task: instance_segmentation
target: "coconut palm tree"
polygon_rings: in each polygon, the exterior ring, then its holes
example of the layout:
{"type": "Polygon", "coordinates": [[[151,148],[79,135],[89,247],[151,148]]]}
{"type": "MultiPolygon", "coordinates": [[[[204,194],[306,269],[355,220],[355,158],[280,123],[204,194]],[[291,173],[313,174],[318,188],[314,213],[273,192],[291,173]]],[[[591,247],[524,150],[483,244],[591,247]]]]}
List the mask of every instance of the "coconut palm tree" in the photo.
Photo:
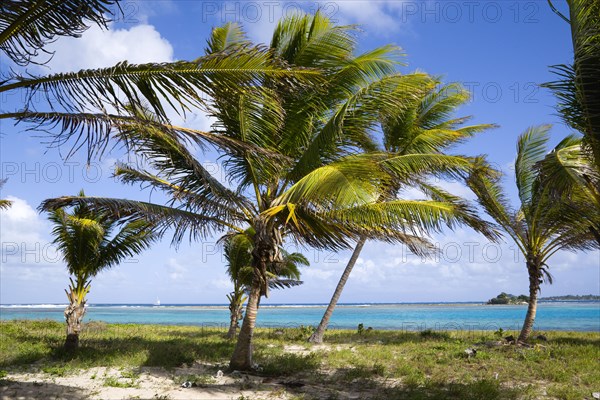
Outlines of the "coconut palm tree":
{"type": "MultiPolygon", "coordinates": [[[[462,202],[436,199],[379,201],[394,175],[419,175],[426,171],[465,172],[472,164],[462,157],[435,155],[396,156],[381,152],[364,153],[381,118],[402,107],[430,78],[423,74],[402,75],[395,71],[397,48],[387,46],[355,56],[355,27],[337,26],[320,13],[286,18],[279,23],[273,36],[270,52],[274,62],[299,67],[316,67],[323,78],[322,85],[302,87],[268,77],[257,83],[260,90],[254,90],[244,76],[238,76],[246,91],[231,91],[215,82],[209,111],[216,120],[213,132],[203,134],[221,152],[226,184],[212,176],[194,156],[188,144],[169,134],[166,128],[142,110],[134,109],[137,118],[121,133],[135,151],[148,161],[148,168],[119,165],[116,175],[125,183],[137,183],[164,191],[171,199],[167,205],[111,198],[69,197],[47,200],[44,209],[84,203],[92,209],[126,218],[130,221],[145,220],[152,221],[158,234],[173,230],[173,243],[178,244],[188,235],[192,241],[225,231],[244,233],[249,227],[254,231],[252,257],[253,275],[243,322],[229,368],[241,370],[253,369],[252,340],[260,297],[269,295],[269,266],[283,261],[282,246],[285,239],[320,249],[343,250],[365,235],[373,239],[406,243],[417,255],[432,251],[419,234],[424,231],[439,230],[443,226],[477,219],[474,211],[462,202]]],[[[230,24],[214,30],[206,52],[233,54],[250,46],[239,26],[230,24]]],[[[481,221],[482,230],[488,226],[481,221]]]]}
{"type": "Polygon", "coordinates": [[[111,67],[37,76],[19,67],[40,63],[40,56],[47,54],[46,45],[63,36],[77,37],[93,24],[106,29],[111,13],[119,13],[119,0],[3,0],[0,4],[0,50],[18,68],[12,68],[0,80],[0,94],[5,98],[25,98],[14,111],[4,110],[0,113],[0,119],[11,119],[28,124],[28,129],[49,133],[49,144],[57,146],[68,143],[71,147],[67,157],[80,148],[87,148],[88,158],[102,155],[111,137],[133,118],[126,110],[129,105],[149,107],[161,122],[168,122],[167,111],[170,107],[182,115],[190,109],[205,106],[202,94],[210,95],[211,82],[218,80],[221,88],[231,91],[244,90],[238,78],[242,74],[247,82],[267,76],[284,80],[292,77],[297,82],[316,75],[315,71],[298,71],[281,64],[274,64],[268,52],[263,47],[249,46],[236,52],[236,57],[216,53],[190,61],[163,63],[129,64],[126,60],[111,67]]]}
{"type": "Polygon", "coordinates": [[[554,201],[559,202],[566,208],[570,208],[579,214],[578,220],[582,222],[587,221],[589,229],[600,246],[600,170],[596,169],[593,160],[593,156],[587,147],[583,145],[581,138],[571,134],[561,141],[544,159],[538,166],[539,172],[541,177],[549,187],[549,191],[554,201]]]}
{"type": "Polygon", "coordinates": [[[545,157],[549,126],[546,125],[527,129],[518,139],[515,175],[520,203],[519,209],[512,209],[499,183],[499,177],[489,177],[475,171],[469,178],[469,185],[476,194],[481,205],[515,243],[524,257],[529,277],[529,303],[524,323],[518,339],[519,343],[526,342],[532,330],[536,315],[538,294],[541,284],[546,280],[552,282],[548,263],[551,256],[560,250],[588,250],[598,246],[589,229],[589,223],[579,218],[579,210],[569,207],[551,195],[553,181],[543,179],[538,169],[545,157]]]}
{"type": "MultiPolygon", "coordinates": [[[[252,284],[253,270],[252,263],[253,231],[248,229],[244,234],[237,233],[225,236],[224,252],[226,263],[227,273],[234,285],[234,290],[228,295],[230,315],[230,326],[227,335],[230,339],[235,337],[243,312],[243,305],[252,284]]],[[[282,262],[270,266],[267,271],[269,278],[269,285],[271,289],[278,288],[287,288],[301,284],[299,265],[309,266],[309,261],[300,253],[288,253],[283,249],[279,249],[282,253],[282,262]]]]}
{"type": "MultiPolygon", "coordinates": [[[[12,203],[10,200],[0,199],[0,210],[4,209],[8,209],[12,204],[12,203]]],[[[6,183],[7,179],[3,179],[5,180],[0,180],[0,189],[2,188],[5,183],[6,183]]]]}
{"type": "MultiPolygon", "coordinates": [[[[468,101],[470,97],[468,92],[458,84],[441,85],[434,79],[429,86],[408,102],[405,107],[398,109],[396,114],[384,119],[382,126],[382,142],[377,146],[393,156],[427,155],[431,157],[442,156],[451,146],[465,141],[477,133],[493,127],[492,125],[484,125],[462,126],[469,117],[457,118],[452,117],[458,107],[468,101]]],[[[321,343],[333,312],[354,266],[368,238],[364,236],[358,242],[344,270],[331,299],[318,326],[308,340],[313,343],[321,343]]],[[[460,201],[439,188],[427,183],[427,176],[421,177],[413,175],[399,174],[395,182],[390,185],[386,196],[397,199],[405,187],[416,187],[441,200],[460,201]]],[[[475,228],[480,225],[479,221],[473,220],[475,228]]],[[[445,172],[432,170],[433,175],[445,172]]]]}
{"type": "Polygon", "coordinates": [[[572,65],[557,65],[552,68],[559,78],[559,81],[544,84],[554,91],[559,100],[558,109],[564,120],[567,124],[584,135],[584,143],[590,150],[595,163],[596,169],[600,171],[600,89],[598,83],[600,79],[600,3],[596,0],[566,0],[569,7],[568,16],[563,15],[554,6],[551,0],[547,0],[550,6],[561,18],[570,24],[574,58],[572,65]]]}
{"type": "MultiPolygon", "coordinates": [[[[149,224],[142,220],[127,222],[122,222],[105,213],[96,213],[82,204],[74,207],[70,213],[64,208],[58,208],[49,212],[49,219],[54,225],[52,232],[54,238],[53,242],[61,253],[71,276],[69,288],[65,292],[70,303],[65,310],[67,329],[65,348],[70,351],[78,348],[82,320],[85,313],[86,297],[91,288],[91,279],[105,269],[115,266],[125,258],[136,255],[149,246],[156,238],[149,224]]],[[[83,198],[85,195],[82,190],[78,195],[83,198]]]]}

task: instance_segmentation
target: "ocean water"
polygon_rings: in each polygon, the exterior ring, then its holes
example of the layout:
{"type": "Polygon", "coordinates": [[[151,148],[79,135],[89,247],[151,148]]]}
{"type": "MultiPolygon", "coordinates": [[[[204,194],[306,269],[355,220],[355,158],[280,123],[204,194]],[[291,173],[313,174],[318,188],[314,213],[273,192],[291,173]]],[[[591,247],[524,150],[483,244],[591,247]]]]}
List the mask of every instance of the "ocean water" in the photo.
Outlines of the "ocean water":
{"type": "MultiPolygon", "coordinates": [[[[430,329],[439,330],[496,330],[500,328],[507,330],[519,330],[526,313],[526,305],[494,306],[477,303],[452,303],[420,304],[343,304],[338,306],[333,315],[330,328],[356,329],[359,323],[378,329],[418,330],[430,329]]],[[[224,305],[169,304],[158,306],[143,304],[93,304],[88,307],[84,321],[102,321],[110,323],[168,324],[175,325],[218,326],[225,327],[229,321],[228,308],[224,305]]],[[[535,329],[542,330],[591,331],[600,332],[600,302],[541,302],[538,307],[535,329]]],[[[326,305],[309,304],[291,305],[262,305],[257,320],[257,326],[266,327],[290,327],[304,325],[318,325],[326,305]]],[[[66,304],[0,305],[0,320],[29,319],[47,319],[64,321],[63,311],[66,304]]]]}

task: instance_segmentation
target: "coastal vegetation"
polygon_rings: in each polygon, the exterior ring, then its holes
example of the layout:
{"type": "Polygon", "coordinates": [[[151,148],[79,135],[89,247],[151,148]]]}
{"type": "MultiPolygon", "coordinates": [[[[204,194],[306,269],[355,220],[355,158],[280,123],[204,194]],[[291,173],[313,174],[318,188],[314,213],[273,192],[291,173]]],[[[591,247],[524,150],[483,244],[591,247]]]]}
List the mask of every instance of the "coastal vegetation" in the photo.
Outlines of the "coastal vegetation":
{"type": "MultiPolygon", "coordinates": [[[[141,162],[136,165],[117,164],[115,175],[120,182],[163,192],[165,203],[80,195],[48,199],[39,208],[50,213],[55,239],[73,278],[68,290],[66,349],[78,348],[81,329],[86,332],[78,351],[64,351],[62,325],[51,321],[0,322],[0,387],[11,387],[11,375],[39,361],[43,373],[59,376],[94,367],[173,368],[200,363],[211,375],[221,369],[255,371],[265,384],[269,377],[285,377],[284,389],[297,396],[321,396],[323,384],[334,398],[348,388],[370,397],[397,398],[588,398],[600,378],[597,366],[598,333],[545,332],[544,344],[531,336],[542,282],[551,282],[549,258],[559,250],[583,251],[600,248],[600,181],[598,77],[600,72],[598,4],[588,0],[568,0],[574,48],[574,65],[556,68],[563,80],[547,85],[556,91],[564,120],[584,137],[568,136],[552,149],[547,149],[549,126],[532,127],[518,137],[515,175],[519,204],[515,209],[500,185],[501,175],[491,167],[484,156],[449,154],[450,147],[494,125],[465,125],[467,119],[453,116],[470,96],[459,84],[448,85],[423,72],[399,73],[403,51],[390,44],[360,53],[356,27],[336,25],[321,13],[291,15],[278,22],[268,47],[251,42],[239,25],[230,23],[212,30],[204,54],[192,61],[133,65],[124,61],[112,67],[39,76],[27,72],[26,67],[43,62],[46,45],[61,36],[76,37],[91,25],[106,28],[114,1],[9,0],[0,5],[0,49],[18,68],[8,70],[0,83],[0,94],[23,98],[20,110],[0,113],[0,119],[11,119],[49,135],[52,146],[68,146],[67,158],[83,148],[89,159],[103,156],[109,143],[119,143],[141,162]],[[423,258],[436,252],[429,235],[461,225],[470,227],[494,241],[502,229],[524,256],[530,284],[527,315],[514,347],[488,332],[378,332],[363,326],[357,331],[328,331],[327,345],[319,348],[305,341],[322,342],[328,321],[362,249],[369,239],[404,245],[423,258]],[[93,324],[81,328],[90,281],[98,272],[148,247],[153,240],[171,235],[173,245],[222,236],[232,280],[230,336],[236,332],[243,302],[247,303],[237,343],[225,339],[219,329],[182,327],[93,324]],[[286,254],[284,243],[334,251],[355,249],[318,329],[255,329],[260,300],[275,286],[293,286],[300,280],[297,266],[308,263],[299,253],[286,254]],[[210,132],[172,125],[167,116],[170,108],[181,114],[203,112],[215,121],[210,132]],[[434,178],[452,178],[467,183],[494,224],[472,204],[434,184],[434,178]],[[227,175],[220,181],[200,161],[208,148],[215,149],[227,175]],[[406,194],[409,189],[419,192],[416,199],[406,194]]],[[[139,374],[126,370],[118,377],[104,377],[104,386],[136,389],[139,374]]],[[[196,384],[212,385],[206,376],[192,379],[196,384]]],[[[10,201],[0,200],[0,209],[8,209],[10,201]]],[[[514,301],[508,294],[492,301],[514,301]]]]}
{"type": "MultiPolygon", "coordinates": [[[[472,117],[455,117],[457,109],[469,101],[470,93],[458,84],[444,85],[434,80],[427,89],[413,94],[403,107],[397,109],[393,115],[385,118],[381,123],[382,137],[378,147],[391,155],[397,156],[426,155],[434,160],[438,155],[441,160],[454,145],[465,142],[476,134],[495,127],[489,124],[464,125],[472,117]]],[[[431,177],[435,175],[438,181],[444,178],[462,179],[449,171],[439,168],[424,176],[412,175],[409,180],[398,178],[391,182],[381,196],[388,198],[401,198],[405,189],[416,188],[429,195],[434,199],[459,203],[463,200],[430,183],[431,177]]],[[[331,317],[345,285],[368,237],[364,236],[359,239],[334,291],[332,298],[319,324],[308,341],[315,343],[321,343],[331,317]]],[[[475,229],[482,229],[482,222],[474,218],[465,222],[475,229]]],[[[488,229],[485,233],[491,239],[495,239],[495,232],[488,229]]],[[[458,155],[454,157],[463,157],[465,162],[470,162],[467,157],[458,155]]]]}
{"type": "MultiPolygon", "coordinates": [[[[131,123],[142,123],[128,109],[149,108],[157,120],[168,125],[168,110],[182,114],[194,107],[205,106],[201,93],[211,93],[211,83],[216,79],[223,90],[240,91],[240,76],[249,82],[267,75],[284,81],[289,78],[295,81],[309,79],[318,74],[314,71],[293,70],[276,63],[265,49],[251,45],[241,50],[233,58],[222,53],[185,62],[130,64],[124,61],[107,68],[91,69],[40,76],[32,74],[26,67],[45,64],[53,55],[47,51],[47,45],[60,37],[78,37],[91,26],[107,29],[112,16],[122,12],[119,0],[7,0],[0,3],[0,51],[19,68],[8,68],[0,83],[1,96],[23,99],[21,106],[17,111],[0,110],[0,120],[11,119],[47,136],[46,144],[53,147],[71,147],[64,155],[68,158],[81,149],[87,150],[88,159],[102,156],[112,140],[120,140],[118,133],[128,129],[131,123]]],[[[183,133],[170,129],[169,133],[173,136],[183,133]]]]}
{"type": "Polygon", "coordinates": [[[573,64],[564,64],[553,66],[552,70],[560,80],[544,84],[555,92],[558,102],[557,108],[565,123],[576,131],[583,135],[587,158],[595,164],[596,172],[600,171],[600,90],[597,84],[600,80],[600,4],[595,0],[567,0],[569,11],[567,16],[559,12],[549,0],[550,6],[570,26],[573,49],[573,64]]]}
{"type": "MultiPolygon", "coordinates": [[[[233,291],[226,296],[229,301],[230,323],[227,337],[231,339],[236,336],[239,323],[243,316],[243,306],[247,299],[247,294],[252,286],[253,274],[252,260],[253,240],[254,232],[250,228],[243,233],[235,233],[225,236],[223,250],[226,262],[226,272],[233,284],[233,291]]],[[[289,253],[281,248],[282,257],[281,261],[270,265],[267,270],[268,284],[271,289],[287,288],[302,285],[300,267],[310,265],[308,259],[300,253],[289,253]]]]}
{"type": "MultiPolygon", "coordinates": [[[[55,244],[63,259],[71,276],[68,290],[65,290],[69,303],[64,313],[67,326],[67,334],[64,346],[68,350],[74,350],[78,348],[82,322],[86,309],[86,297],[90,290],[92,278],[102,271],[118,264],[126,258],[137,254],[148,247],[157,237],[150,224],[144,221],[137,221],[125,222],[106,213],[93,212],[84,205],[76,205],[71,212],[64,208],[58,208],[49,212],[49,219],[53,224],[52,236],[55,244]]],[[[85,197],[85,192],[81,191],[78,196],[85,197]]]]}
{"type": "Polygon", "coordinates": [[[600,301],[600,295],[594,295],[590,294],[588,295],[571,295],[557,296],[541,297],[540,300],[547,301],[600,301]]]}
{"type": "MultiPolygon", "coordinates": [[[[269,293],[268,268],[283,261],[280,249],[286,240],[317,249],[342,250],[363,237],[406,245],[414,254],[425,255],[434,251],[425,236],[446,226],[467,225],[492,238],[496,234],[488,223],[479,218],[473,205],[430,184],[423,183],[424,195],[418,199],[391,196],[389,189],[433,176],[468,174],[474,165],[472,159],[417,149],[407,154],[381,151],[372,134],[385,121],[393,122],[400,111],[424,90],[428,91],[438,83],[424,73],[402,74],[396,71],[399,48],[387,46],[356,55],[356,27],[335,25],[320,12],[313,15],[298,15],[282,19],[274,30],[269,54],[276,55],[283,64],[319,70],[323,84],[309,88],[285,81],[253,80],[240,73],[238,85],[246,90],[233,92],[216,80],[212,82],[208,103],[210,115],[217,120],[211,133],[197,132],[196,145],[205,142],[219,148],[226,175],[223,180],[234,186],[233,190],[211,175],[193,153],[188,143],[172,135],[170,131],[184,132],[185,128],[165,127],[145,108],[131,108],[135,120],[119,136],[146,163],[137,167],[119,164],[115,174],[123,183],[137,184],[165,192],[169,199],[167,205],[115,198],[67,196],[45,201],[42,208],[50,209],[81,204],[103,214],[111,214],[132,221],[150,221],[161,236],[174,231],[172,242],[177,245],[187,237],[193,241],[224,233],[253,231],[252,267],[253,276],[241,328],[231,360],[231,369],[249,370],[253,368],[252,341],[260,299],[269,293]]],[[[214,30],[207,43],[207,57],[224,53],[233,58],[253,45],[238,25],[228,24],[214,30]]],[[[430,113],[447,114],[447,104],[434,101],[430,113]]],[[[454,134],[440,129],[440,143],[451,142],[454,134]]],[[[483,129],[464,127],[464,137],[483,129]]],[[[456,129],[457,122],[449,121],[448,129],[456,129]]]]}
{"type": "Polygon", "coordinates": [[[493,305],[514,304],[526,304],[529,302],[529,298],[525,295],[521,295],[517,296],[509,294],[503,292],[494,298],[488,300],[487,304],[493,305]]]}
{"type": "MultiPolygon", "coordinates": [[[[314,399],[345,398],[352,394],[361,398],[393,399],[553,399],[578,400],[590,398],[600,380],[597,358],[600,335],[596,332],[543,332],[548,341],[532,340],[530,347],[518,347],[505,344],[491,331],[367,331],[336,330],[329,332],[325,346],[306,343],[310,332],[301,328],[255,329],[256,358],[260,369],[249,375],[225,371],[234,344],[225,338],[226,328],[90,323],[84,329],[80,350],[76,354],[62,351],[63,326],[55,321],[2,321],[0,325],[0,370],[5,371],[0,388],[2,395],[11,393],[20,373],[35,374],[37,382],[55,382],[82,377],[82,388],[108,384],[128,387],[129,398],[143,392],[134,386],[162,379],[164,384],[155,391],[175,399],[189,391],[192,397],[208,393],[224,393],[223,398],[268,398],[275,395],[290,399],[314,399]],[[465,356],[466,348],[477,348],[476,357],[465,356]],[[186,380],[196,385],[188,389],[179,387],[186,380]],[[258,392],[261,396],[253,396],[247,391],[258,392]],[[226,372],[221,378],[218,370],[226,372]]],[[[47,386],[37,385],[36,390],[41,391],[47,386]]],[[[518,333],[505,330],[505,335],[518,333]]],[[[151,393],[141,397],[154,397],[151,393]]]]}
{"type": "MultiPolygon", "coordinates": [[[[552,181],[546,178],[543,172],[543,162],[548,152],[546,146],[549,139],[548,133],[550,126],[531,127],[518,137],[517,156],[515,162],[515,178],[520,204],[516,209],[512,207],[505,192],[499,183],[499,177],[494,177],[489,174],[484,160],[480,160],[486,173],[473,172],[468,181],[469,186],[477,196],[479,203],[515,243],[524,257],[529,279],[529,299],[527,313],[517,342],[526,342],[530,336],[536,316],[538,295],[543,282],[553,283],[548,263],[551,256],[560,250],[590,250],[598,247],[598,243],[586,220],[579,218],[582,208],[575,206],[566,206],[562,200],[566,193],[559,194],[559,200],[552,195],[552,181]]],[[[600,214],[598,210],[591,210],[593,221],[598,222],[600,214]]]]}

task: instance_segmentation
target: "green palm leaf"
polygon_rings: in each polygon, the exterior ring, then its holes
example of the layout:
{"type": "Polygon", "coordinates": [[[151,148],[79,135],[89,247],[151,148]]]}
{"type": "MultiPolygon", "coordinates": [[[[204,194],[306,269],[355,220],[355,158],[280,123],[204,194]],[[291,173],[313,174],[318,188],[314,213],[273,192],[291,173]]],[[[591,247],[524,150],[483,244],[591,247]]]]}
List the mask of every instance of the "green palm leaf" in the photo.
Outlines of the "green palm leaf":
{"type": "Polygon", "coordinates": [[[536,178],[535,166],[543,159],[547,151],[546,144],[549,138],[548,133],[551,125],[544,125],[542,126],[528,128],[519,138],[517,146],[517,157],[515,163],[516,182],[519,193],[519,197],[525,211],[528,212],[528,207],[531,203],[534,189],[533,185],[536,178]]]}
{"type": "MultiPolygon", "coordinates": [[[[0,210],[4,209],[8,209],[12,205],[12,201],[1,199],[0,200],[0,210]]],[[[7,179],[0,179],[0,188],[1,190],[3,186],[7,181],[7,179]]]]}
{"type": "Polygon", "coordinates": [[[574,59],[572,65],[557,65],[551,68],[560,80],[543,85],[553,90],[559,100],[558,109],[563,119],[568,125],[581,132],[584,136],[584,142],[592,151],[596,167],[600,171],[600,90],[597,84],[600,80],[600,6],[596,0],[568,0],[569,10],[569,18],[560,15],[571,25],[571,38],[573,43],[574,59]]]}
{"type": "Polygon", "coordinates": [[[150,203],[130,200],[96,197],[64,196],[59,198],[45,200],[40,206],[41,210],[48,211],[63,207],[78,205],[83,205],[96,213],[105,214],[129,222],[146,221],[152,224],[152,229],[157,235],[162,236],[169,230],[173,230],[172,244],[177,245],[188,235],[190,240],[198,240],[210,236],[227,228],[240,230],[230,223],[219,219],[172,207],[150,203]]]}
{"type": "Polygon", "coordinates": [[[149,247],[157,237],[152,231],[151,223],[142,220],[129,222],[125,219],[121,220],[108,213],[90,208],[85,202],[86,196],[81,192],[77,198],[84,200],[77,203],[72,203],[74,209],[70,213],[66,210],[66,206],[48,207],[48,201],[41,204],[40,209],[49,211],[49,219],[54,225],[52,233],[55,243],[62,254],[70,273],[77,278],[77,285],[83,287],[85,282],[102,270],[117,264],[127,257],[132,256],[149,247]],[[113,230],[120,228],[116,234],[112,235],[113,230]]]}
{"type": "Polygon", "coordinates": [[[46,44],[56,39],[57,36],[68,36],[77,37],[88,28],[91,23],[106,28],[108,20],[106,14],[116,11],[117,0],[94,0],[90,1],[76,0],[3,0],[0,4],[0,48],[13,62],[23,66],[31,63],[33,58],[43,51],[46,44]]]}

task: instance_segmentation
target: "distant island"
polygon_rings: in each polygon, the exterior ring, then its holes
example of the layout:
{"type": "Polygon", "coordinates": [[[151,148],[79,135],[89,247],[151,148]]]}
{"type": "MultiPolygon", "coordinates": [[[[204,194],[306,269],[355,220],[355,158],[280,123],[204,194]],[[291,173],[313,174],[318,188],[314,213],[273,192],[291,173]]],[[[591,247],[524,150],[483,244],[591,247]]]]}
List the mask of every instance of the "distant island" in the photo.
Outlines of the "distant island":
{"type": "MultiPolygon", "coordinates": [[[[488,300],[486,304],[491,305],[518,305],[527,304],[529,301],[529,297],[525,295],[521,295],[517,296],[503,292],[496,297],[488,300]]],[[[543,297],[539,298],[539,301],[574,301],[572,302],[581,301],[600,301],[600,295],[569,295],[557,296],[543,297]]]]}
{"type": "Polygon", "coordinates": [[[600,301],[600,295],[594,295],[590,294],[588,295],[572,295],[558,296],[544,297],[540,298],[540,301],[600,301]]]}
{"type": "Polygon", "coordinates": [[[508,294],[502,291],[498,296],[487,301],[487,304],[492,305],[504,305],[508,304],[513,305],[513,304],[518,305],[527,304],[529,301],[529,297],[524,295],[514,296],[516,295],[508,294]]]}

